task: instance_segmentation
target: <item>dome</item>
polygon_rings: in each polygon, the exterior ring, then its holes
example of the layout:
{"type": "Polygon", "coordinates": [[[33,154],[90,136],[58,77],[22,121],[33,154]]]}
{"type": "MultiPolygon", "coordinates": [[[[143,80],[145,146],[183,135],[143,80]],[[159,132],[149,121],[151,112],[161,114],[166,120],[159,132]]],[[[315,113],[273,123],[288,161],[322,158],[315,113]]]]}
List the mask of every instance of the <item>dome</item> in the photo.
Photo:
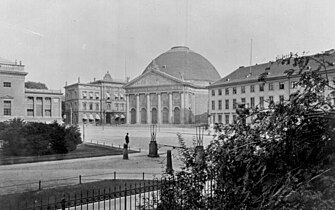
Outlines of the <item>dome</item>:
{"type": "Polygon", "coordinates": [[[107,72],[103,78],[104,81],[112,81],[112,78],[108,70],[107,72]]]}
{"type": "Polygon", "coordinates": [[[170,49],[170,50],[160,55],[151,62],[146,68],[143,73],[143,74],[151,70],[151,69],[155,69],[161,71],[177,78],[182,79],[189,81],[206,81],[211,82],[216,81],[221,78],[219,74],[213,65],[205,58],[199,54],[192,51],[187,47],[183,46],[177,46],[170,49]]]}

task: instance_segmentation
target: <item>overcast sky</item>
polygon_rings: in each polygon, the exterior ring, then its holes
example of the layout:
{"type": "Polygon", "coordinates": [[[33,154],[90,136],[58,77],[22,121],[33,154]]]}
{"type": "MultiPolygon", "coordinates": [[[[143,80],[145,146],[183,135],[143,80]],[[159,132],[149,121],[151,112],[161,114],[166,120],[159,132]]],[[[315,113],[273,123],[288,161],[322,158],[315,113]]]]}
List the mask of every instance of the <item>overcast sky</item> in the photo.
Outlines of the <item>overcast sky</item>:
{"type": "Polygon", "coordinates": [[[63,89],[66,80],[69,84],[77,82],[77,78],[81,77],[81,82],[90,82],[95,77],[100,80],[109,69],[113,78],[125,78],[125,70],[132,79],[141,74],[150,61],[173,46],[184,45],[207,58],[215,67],[222,77],[243,65],[248,66],[250,61],[250,43],[252,38],[253,42],[252,64],[273,61],[277,55],[307,51],[315,53],[335,48],[335,0],[329,0],[318,1],[310,0],[156,0],[0,0],[0,57],[10,60],[22,60],[28,74],[25,81],[36,81],[46,83],[50,89],[63,89]]]}

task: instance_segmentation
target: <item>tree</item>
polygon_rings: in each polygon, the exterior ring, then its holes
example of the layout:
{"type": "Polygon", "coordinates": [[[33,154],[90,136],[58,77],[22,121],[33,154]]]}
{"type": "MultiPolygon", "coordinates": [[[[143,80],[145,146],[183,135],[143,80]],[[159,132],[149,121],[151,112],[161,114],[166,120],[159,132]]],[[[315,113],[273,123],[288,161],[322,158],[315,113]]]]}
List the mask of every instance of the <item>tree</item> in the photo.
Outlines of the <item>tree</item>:
{"type": "Polygon", "coordinates": [[[30,89],[43,89],[47,90],[48,89],[46,85],[46,84],[38,82],[27,81],[29,82],[25,82],[25,88],[30,89]]]}
{"type": "MultiPolygon", "coordinates": [[[[282,65],[294,64],[296,75],[300,75],[299,85],[302,89],[290,95],[289,99],[281,103],[272,104],[267,110],[261,110],[257,108],[244,108],[243,112],[239,112],[239,119],[237,123],[223,128],[223,134],[217,140],[213,140],[205,150],[203,161],[196,161],[197,154],[183,145],[183,138],[179,138],[183,148],[181,152],[185,166],[182,172],[176,174],[173,183],[162,188],[161,209],[166,209],[169,200],[174,199],[173,208],[182,208],[246,209],[335,209],[335,178],[334,165],[335,149],[334,114],[332,105],[324,94],[325,88],[330,88],[326,67],[334,65],[327,61],[327,54],[313,56],[291,57],[281,60],[282,65]],[[244,120],[251,117],[255,120],[250,124],[246,124],[244,120]],[[209,183],[212,193],[208,194],[205,190],[209,183]]],[[[262,81],[266,83],[266,78],[263,74],[262,81]]],[[[292,71],[288,71],[288,73],[292,75],[292,71]]]]}

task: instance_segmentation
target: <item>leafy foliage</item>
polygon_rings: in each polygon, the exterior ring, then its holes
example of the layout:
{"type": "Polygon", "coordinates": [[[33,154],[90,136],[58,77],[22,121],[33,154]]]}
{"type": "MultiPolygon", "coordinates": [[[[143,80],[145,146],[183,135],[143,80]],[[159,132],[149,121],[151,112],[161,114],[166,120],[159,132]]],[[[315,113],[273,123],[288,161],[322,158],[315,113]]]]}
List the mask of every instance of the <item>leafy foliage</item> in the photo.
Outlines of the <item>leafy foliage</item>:
{"type": "Polygon", "coordinates": [[[29,82],[25,82],[25,88],[32,89],[43,89],[47,90],[48,89],[46,85],[46,84],[38,82],[27,81],[29,82]]]}
{"type": "Polygon", "coordinates": [[[56,122],[50,124],[31,122],[32,123],[27,123],[20,119],[14,119],[9,121],[0,123],[0,139],[4,140],[3,154],[10,156],[18,156],[39,155],[43,155],[59,153],[66,153],[70,151],[75,150],[77,145],[81,143],[81,137],[80,132],[78,127],[73,126],[65,127],[64,125],[60,125],[56,122]]]}
{"type": "MultiPolygon", "coordinates": [[[[245,108],[238,110],[239,120],[234,124],[222,128],[222,134],[218,140],[213,140],[204,152],[203,161],[197,161],[197,153],[193,150],[189,150],[182,144],[183,149],[181,151],[185,165],[184,169],[171,178],[175,184],[165,186],[162,190],[161,209],[193,209],[200,208],[223,209],[335,209],[335,175],[334,168],[335,148],[334,115],[332,111],[332,105],[324,94],[325,88],[330,88],[327,73],[327,64],[323,56],[309,57],[291,57],[281,61],[283,65],[294,65],[300,78],[298,84],[301,88],[296,92],[291,94],[288,100],[280,103],[274,103],[265,110],[257,108],[245,108]],[[309,65],[311,61],[318,64],[313,70],[309,65]],[[246,118],[253,119],[251,124],[244,123],[246,118]]],[[[295,73],[290,70],[285,72],[291,76],[295,73]]],[[[266,77],[262,77],[261,82],[266,82],[266,77]]],[[[183,139],[178,138],[183,144],[183,139]]]]}

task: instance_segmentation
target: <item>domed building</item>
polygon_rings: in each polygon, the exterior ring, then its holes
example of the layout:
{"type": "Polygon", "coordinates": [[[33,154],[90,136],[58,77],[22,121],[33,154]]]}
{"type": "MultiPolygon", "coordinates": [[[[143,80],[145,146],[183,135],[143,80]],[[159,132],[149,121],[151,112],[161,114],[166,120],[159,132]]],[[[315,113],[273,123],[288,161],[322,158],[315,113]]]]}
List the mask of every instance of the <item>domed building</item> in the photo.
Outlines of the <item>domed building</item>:
{"type": "Polygon", "coordinates": [[[127,106],[126,110],[127,120],[127,124],[182,124],[207,123],[208,109],[208,91],[206,87],[211,83],[220,79],[220,75],[212,64],[206,58],[184,46],[177,46],[160,55],[151,62],[145,69],[142,74],[125,85],[127,106]]]}

